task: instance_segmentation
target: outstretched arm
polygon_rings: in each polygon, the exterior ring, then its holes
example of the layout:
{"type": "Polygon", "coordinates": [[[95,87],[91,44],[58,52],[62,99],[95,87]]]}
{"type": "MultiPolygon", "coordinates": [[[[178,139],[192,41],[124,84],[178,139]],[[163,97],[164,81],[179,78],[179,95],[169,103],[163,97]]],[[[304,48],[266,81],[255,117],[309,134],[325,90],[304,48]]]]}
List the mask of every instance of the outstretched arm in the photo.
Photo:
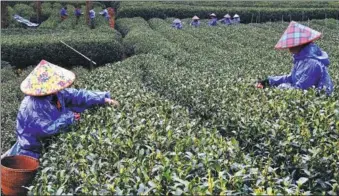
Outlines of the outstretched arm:
{"type": "Polygon", "coordinates": [[[86,109],[93,106],[97,105],[101,105],[107,103],[115,105],[119,105],[117,101],[110,99],[110,93],[108,92],[102,92],[90,91],[82,89],[79,90],[71,88],[67,88],[69,89],[64,89],[62,92],[63,97],[67,106],[72,108],[76,108],[76,112],[81,112],[86,109]]]}
{"type": "Polygon", "coordinates": [[[287,83],[292,83],[292,79],[290,78],[292,78],[291,74],[287,75],[277,76],[272,76],[268,77],[269,85],[272,86],[279,86],[280,84],[287,83]]]}

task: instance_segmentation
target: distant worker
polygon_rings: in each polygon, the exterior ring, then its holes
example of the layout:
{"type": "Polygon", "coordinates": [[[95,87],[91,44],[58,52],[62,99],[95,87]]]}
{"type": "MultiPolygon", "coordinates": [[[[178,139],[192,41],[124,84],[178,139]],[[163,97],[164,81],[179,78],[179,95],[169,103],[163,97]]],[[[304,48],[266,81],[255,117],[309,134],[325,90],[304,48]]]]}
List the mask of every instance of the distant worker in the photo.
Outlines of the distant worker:
{"type": "Polygon", "coordinates": [[[178,29],[182,29],[183,27],[182,23],[180,19],[175,19],[172,24],[172,27],[178,29]]]}
{"type": "Polygon", "coordinates": [[[63,20],[67,19],[68,16],[67,11],[67,6],[64,6],[60,11],[60,12],[61,21],[65,21],[63,20]]]}
{"type": "Polygon", "coordinates": [[[276,76],[271,76],[266,79],[259,81],[256,88],[275,87],[283,89],[301,89],[305,90],[314,87],[319,91],[324,90],[329,96],[333,91],[333,84],[328,71],[328,67],[330,63],[328,55],[313,42],[321,37],[321,33],[310,28],[293,21],[292,21],[278,42],[275,46],[276,49],[288,49],[293,56],[294,67],[292,69],[290,75],[276,76]]]}
{"type": "Polygon", "coordinates": [[[239,24],[240,22],[240,18],[238,14],[235,14],[233,18],[233,24],[239,24]]]}
{"type": "Polygon", "coordinates": [[[200,20],[199,22],[200,18],[198,16],[194,16],[192,19],[192,22],[189,24],[194,27],[199,27],[200,25],[200,20]]]}
{"type": "Polygon", "coordinates": [[[80,6],[77,6],[75,9],[74,14],[76,17],[76,24],[78,24],[78,22],[80,18],[80,17],[83,13],[81,11],[80,6]]]}
{"type": "Polygon", "coordinates": [[[21,84],[20,89],[26,95],[20,105],[16,121],[16,128],[17,142],[5,153],[1,157],[1,159],[7,156],[24,155],[39,159],[42,151],[42,141],[47,138],[64,132],[69,131],[69,126],[80,120],[80,113],[89,108],[98,105],[111,104],[109,105],[119,106],[118,102],[110,98],[110,92],[89,91],[84,89],[79,89],[69,88],[73,83],[75,79],[74,73],[61,67],[42,60],[39,64],[26,78],[21,84]]]}
{"type": "Polygon", "coordinates": [[[217,24],[217,18],[215,14],[213,13],[211,14],[210,15],[210,21],[208,23],[209,26],[216,26],[217,24]]]}
{"type": "Polygon", "coordinates": [[[109,23],[110,27],[114,29],[115,23],[115,12],[113,8],[111,7],[110,7],[106,10],[108,10],[109,19],[109,23]]]}
{"type": "Polygon", "coordinates": [[[94,29],[95,27],[95,12],[93,6],[92,8],[89,12],[90,25],[91,29],[94,29]]]}
{"type": "Polygon", "coordinates": [[[102,11],[98,13],[103,16],[103,18],[104,16],[106,20],[109,20],[110,18],[107,8],[106,8],[102,11]]]}
{"type": "Polygon", "coordinates": [[[229,14],[226,14],[223,19],[220,20],[221,23],[227,25],[231,25],[232,24],[231,17],[229,14]]]}

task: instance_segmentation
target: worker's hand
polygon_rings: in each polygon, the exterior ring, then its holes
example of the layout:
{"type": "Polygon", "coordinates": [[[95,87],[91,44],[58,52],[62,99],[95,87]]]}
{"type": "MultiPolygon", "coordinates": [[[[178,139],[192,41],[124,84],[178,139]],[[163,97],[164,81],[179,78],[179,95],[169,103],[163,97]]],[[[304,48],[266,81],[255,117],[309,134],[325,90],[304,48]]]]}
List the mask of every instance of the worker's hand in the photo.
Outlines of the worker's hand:
{"type": "Polygon", "coordinates": [[[269,87],[269,80],[267,79],[263,79],[265,80],[259,80],[256,86],[258,88],[264,88],[269,87]]]}
{"type": "Polygon", "coordinates": [[[113,105],[119,107],[120,106],[119,102],[113,99],[105,98],[105,103],[107,103],[111,105],[113,105]]]}
{"type": "Polygon", "coordinates": [[[80,113],[78,113],[74,112],[74,116],[76,121],[79,121],[80,119],[80,113]]]}

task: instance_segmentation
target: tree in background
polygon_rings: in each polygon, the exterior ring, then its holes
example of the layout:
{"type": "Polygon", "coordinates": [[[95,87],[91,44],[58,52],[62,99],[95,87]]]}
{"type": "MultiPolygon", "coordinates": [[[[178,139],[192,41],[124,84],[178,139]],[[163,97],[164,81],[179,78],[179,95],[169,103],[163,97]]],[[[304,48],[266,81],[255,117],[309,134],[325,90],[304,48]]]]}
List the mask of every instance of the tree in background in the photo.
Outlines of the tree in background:
{"type": "Polygon", "coordinates": [[[36,20],[33,22],[37,23],[40,23],[41,21],[41,1],[35,1],[34,8],[35,13],[36,11],[36,20]]]}
{"type": "Polygon", "coordinates": [[[6,1],[1,1],[1,28],[5,28],[8,27],[8,12],[7,8],[8,2],[6,1]]]}

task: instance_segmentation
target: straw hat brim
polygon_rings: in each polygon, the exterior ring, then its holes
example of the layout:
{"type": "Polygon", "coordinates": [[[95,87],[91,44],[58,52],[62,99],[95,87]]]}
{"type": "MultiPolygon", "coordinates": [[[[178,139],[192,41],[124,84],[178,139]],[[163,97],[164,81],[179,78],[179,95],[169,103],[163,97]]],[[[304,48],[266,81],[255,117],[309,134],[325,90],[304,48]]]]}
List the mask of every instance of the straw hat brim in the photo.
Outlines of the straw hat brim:
{"type": "Polygon", "coordinates": [[[282,50],[291,48],[299,46],[313,42],[321,38],[321,35],[318,36],[313,39],[309,40],[305,42],[303,42],[297,45],[282,47],[278,46],[278,43],[276,44],[274,48],[277,50],[282,50]]]}
{"type": "Polygon", "coordinates": [[[175,23],[181,23],[181,20],[177,19],[176,19],[172,22],[175,23]]]}
{"type": "Polygon", "coordinates": [[[322,34],[322,33],[303,25],[298,23],[294,21],[291,21],[289,25],[284,32],[277,43],[274,48],[277,49],[286,49],[291,48],[310,43],[316,40],[321,38],[322,34]]]}

